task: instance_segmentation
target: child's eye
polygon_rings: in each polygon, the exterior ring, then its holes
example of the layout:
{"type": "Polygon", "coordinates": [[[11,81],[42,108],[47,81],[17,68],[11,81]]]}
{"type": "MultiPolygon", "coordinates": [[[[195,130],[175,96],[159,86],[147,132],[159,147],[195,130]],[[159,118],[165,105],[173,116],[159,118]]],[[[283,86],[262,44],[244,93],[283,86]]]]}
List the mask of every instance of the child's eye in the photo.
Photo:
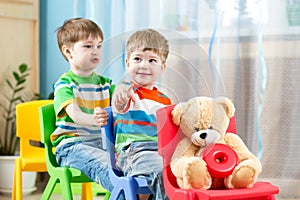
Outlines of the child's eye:
{"type": "Polygon", "coordinates": [[[100,49],[102,48],[102,45],[97,45],[97,48],[100,49]]]}
{"type": "Polygon", "coordinates": [[[149,62],[152,63],[154,62],[155,63],[158,61],[155,59],[150,59],[149,62]]]}
{"type": "Polygon", "coordinates": [[[91,45],[86,45],[83,47],[87,48],[91,48],[93,46],[91,45]]]}
{"type": "Polygon", "coordinates": [[[133,57],[135,58],[132,60],[137,61],[141,61],[141,58],[137,57],[133,57]]]}

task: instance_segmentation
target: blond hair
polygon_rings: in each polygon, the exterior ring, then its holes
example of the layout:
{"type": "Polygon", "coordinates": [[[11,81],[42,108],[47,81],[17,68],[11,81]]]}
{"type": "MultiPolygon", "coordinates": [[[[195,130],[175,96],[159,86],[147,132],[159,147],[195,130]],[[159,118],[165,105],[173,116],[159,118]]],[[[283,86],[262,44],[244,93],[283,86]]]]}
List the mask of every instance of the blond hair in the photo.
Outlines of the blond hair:
{"type": "Polygon", "coordinates": [[[100,27],[94,22],[88,19],[84,18],[72,18],[66,21],[65,21],[63,25],[56,30],[57,34],[57,40],[59,48],[65,59],[67,59],[63,53],[62,50],[62,46],[65,45],[71,45],[81,40],[87,39],[90,35],[92,38],[96,38],[100,37],[103,41],[104,38],[103,33],[100,27]]]}
{"type": "Polygon", "coordinates": [[[144,29],[146,30],[137,31],[129,37],[126,46],[127,57],[131,57],[130,56],[132,52],[138,50],[136,49],[141,49],[144,51],[149,50],[155,53],[161,57],[162,63],[165,63],[167,59],[169,52],[169,47],[168,40],[161,34],[157,31],[152,29],[144,29]]]}

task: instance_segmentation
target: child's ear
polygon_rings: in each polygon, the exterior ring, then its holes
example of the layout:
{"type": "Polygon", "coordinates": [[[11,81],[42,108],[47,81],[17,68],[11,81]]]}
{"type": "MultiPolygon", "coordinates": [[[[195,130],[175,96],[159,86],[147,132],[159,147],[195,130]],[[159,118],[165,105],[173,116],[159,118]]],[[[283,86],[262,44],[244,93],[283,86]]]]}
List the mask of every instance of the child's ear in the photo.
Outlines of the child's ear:
{"type": "Polygon", "coordinates": [[[68,60],[72,58],[72,55],[70,49],[67,45],[63,45],[62,47],[62,51],[65,56],[68,60]]]}
{"type": "Polygon", "coordinates": [[[129,68],[129,59],[127,57],[125,60],[126,68],[129,68]]]}
{"type": "Polygon", "coordinates": [[[162,69],[165,70],[166,68],[166,63],[163,63],[162,65],[162,69]]]}

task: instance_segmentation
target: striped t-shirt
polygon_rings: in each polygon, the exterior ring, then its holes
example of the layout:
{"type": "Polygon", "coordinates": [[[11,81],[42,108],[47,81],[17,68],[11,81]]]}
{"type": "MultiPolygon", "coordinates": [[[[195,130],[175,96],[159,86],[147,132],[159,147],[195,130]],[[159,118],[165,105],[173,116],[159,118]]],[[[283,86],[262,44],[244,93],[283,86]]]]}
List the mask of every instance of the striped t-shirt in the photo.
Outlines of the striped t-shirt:
{"type": "Polygon", "coordinates": [[[156,113],[157,110],[167,105],[171,105],[171,100],[165,95],[161,92],[155,87],[152,90],[141,87],[133,88],[134,93],[133,96],[134,102],[130,101],[129,109],[124,113],[114,113],[114,131],[116,134],[116,142],[115,140],[116,147],[116,151],[119,152],[125,147],[133,142],[152,141],[157,141],[156,113]]]}
{"type": "Polygon", "coordinates": [[[106,78],[95,73],[88,77],[75,75],[72,71],[67,71],[69,72],[63,74],[56,82],[54,88],[54,107],[56,115],[56,129],[51,136],[51,140],[54,146],[66,143],[92,139],[96,137],[101,137],[100,127],[96,126],[83,126],[75,123],[67,114],[64,108],[69,104],[74,102],[80,107],[82,111],[89,114],[93,114],[94,108],[99,106],[103,108],[110,106],[111,97],[115,86],[110,79],[106,78]]]}

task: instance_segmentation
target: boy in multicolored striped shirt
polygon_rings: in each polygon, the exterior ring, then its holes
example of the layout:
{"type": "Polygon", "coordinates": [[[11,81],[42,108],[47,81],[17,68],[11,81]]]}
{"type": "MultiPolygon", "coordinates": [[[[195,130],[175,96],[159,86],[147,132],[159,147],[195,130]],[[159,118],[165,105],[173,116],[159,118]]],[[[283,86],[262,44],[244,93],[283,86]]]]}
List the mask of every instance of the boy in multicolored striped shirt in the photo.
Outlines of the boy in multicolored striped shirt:
{"type": "Polygon", "coordinates": [[[54,106],[56,114],[56,130],[52,133],[51,138],[52,143],[56,146],[56,158],[59,165],[72,167],[80,170],[94,181],[101,184],[102,186],[111,191],[113,187],[109,179],[107,167],[107,160],[105,151],[102,147],[102,143],[100,127],[107,124],[108,114],[103,108],[109,106],[114,88],[111,80],[93,72],[102,59],[102,52],[103,32],[94,22],[88,19],[80,18],[73,18],[65,22],[57,31],[58,46],[62,54],[69,64],[70,70],[62,75],[57,81],[54,88],[54,106]]]}
{"type": "MultiPolygon", "coordinates": [[[[153,199],[167,199],[164,189],[162,177],[163,162],[157,151],[156,110],[172,103],[170,99],[156,88],[154,84],[166,68],[166,61],[169,51],[168,41],[158,32],[152,29],[138,31],[131,35],[127,42],[126,49],[127,54],[126,61],[126,67],[131,79],[130,83],[117,85],[112,99],[112,103],[114,114],[114,128],[116,135],[116,150],[119,154],[117,166],[123,171],[125,175],[146,177],[148,185],[153,194],[153,199]]],[[[139,199],[148,199],[148,195],[139,195],[139,199]]]]}

